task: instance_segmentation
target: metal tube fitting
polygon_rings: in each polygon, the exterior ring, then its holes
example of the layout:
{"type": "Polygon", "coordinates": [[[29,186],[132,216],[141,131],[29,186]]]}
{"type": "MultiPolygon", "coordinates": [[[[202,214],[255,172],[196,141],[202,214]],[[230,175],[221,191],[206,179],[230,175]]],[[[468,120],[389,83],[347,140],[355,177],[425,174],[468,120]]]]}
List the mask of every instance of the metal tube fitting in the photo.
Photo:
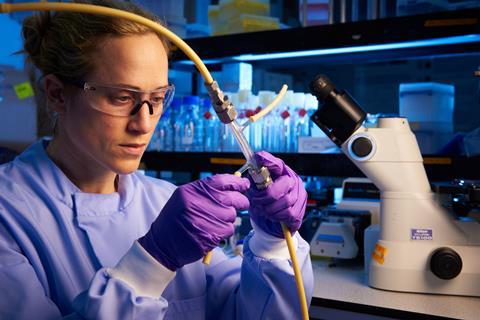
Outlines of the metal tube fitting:
{"type": "Polygon", "coordinates": [[[227,96],[225,96],[223,92],[219,87],[218,83],[214,80],[211,84],[205,83],[207,90],[212,102],[213,107],[221,122],[225,124],[231,123],[233,121],[237,118],[237,112],[233,104],[229,101],[227,96]]]}
{"type": "Polygon", "coordinates": [[[267,168],[263,166],[262,167],[257,170],[256,170],[252,168],[249,169],[249,173],[256,186],[259,190],[267,188],[272,182],[268,168],[267,168]]]}

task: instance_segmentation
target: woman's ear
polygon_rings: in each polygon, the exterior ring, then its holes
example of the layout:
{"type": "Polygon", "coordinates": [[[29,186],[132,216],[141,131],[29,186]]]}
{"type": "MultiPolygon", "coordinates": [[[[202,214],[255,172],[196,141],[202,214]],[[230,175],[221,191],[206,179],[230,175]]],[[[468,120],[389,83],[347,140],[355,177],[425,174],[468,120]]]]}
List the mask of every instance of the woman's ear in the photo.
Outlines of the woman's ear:
{"type": "Polygon", "coordinates": [[[44,87],[48,105],[50,109],[58,114],[63,114],[66,110],[66,105],[65,86],[63,82],[56,76],[52,74],[44,76],[44,87]]]}

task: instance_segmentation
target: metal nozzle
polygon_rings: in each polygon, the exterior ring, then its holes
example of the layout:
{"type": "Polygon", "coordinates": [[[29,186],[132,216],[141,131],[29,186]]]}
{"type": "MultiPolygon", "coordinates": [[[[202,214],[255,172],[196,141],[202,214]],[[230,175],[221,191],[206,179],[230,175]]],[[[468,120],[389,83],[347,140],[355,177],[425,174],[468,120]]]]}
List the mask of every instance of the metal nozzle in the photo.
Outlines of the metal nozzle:
{"type": "Polygon", "coordinates": [[[252,168],[249,169],[249,173],[255,183],[257,188],[260,189],[264,189],[268,187],[272,182],[269,171],[266,167],[262,166],[262,167],[257,170],[256,170],[252,168]]]}
{"type": "Polygon", "coordinates": [[[206,87],[212,102],[213,107],[219,118],[222,123],[227,124],[233,122],[237,117],[237,112],[235,108],[229,100],[227,96],[225,96],[223,92],[219,87],[218,82],[214,81],[210,84],[205,84],[206,87]]]}

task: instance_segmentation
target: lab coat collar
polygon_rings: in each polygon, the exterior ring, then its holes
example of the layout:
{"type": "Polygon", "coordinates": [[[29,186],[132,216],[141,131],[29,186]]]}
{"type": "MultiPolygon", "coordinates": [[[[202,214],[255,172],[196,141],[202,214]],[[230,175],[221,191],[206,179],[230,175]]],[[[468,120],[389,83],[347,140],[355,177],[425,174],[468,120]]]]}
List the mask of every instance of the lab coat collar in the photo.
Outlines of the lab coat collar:
{"type": "Polygon", "coordinates": [[[119,175],[118,188],[118,192],[110,194],[98,194],[82,192],[78,187],[74,185],[58,166],[52,161],[46,152],[46,147],[51,139],[43,138],[32,145],[19,156],[16,160],[20,165],[28,165],[32,172],[27,178],[32,186],[43,186],[36,190],[43,189],[51,196],[64,203],[79,215],[98,216],[102,216],[124,210],[131,202],[133,198],[134,182],[132,174],[124,175],[119,175]]]}
{"type": "Polygon", "coordinates": [[[132,244],[135,239],[139,237],[136,210],[126,210],[127,206],[134,206],[134,193],[140,183],[135,174],[119,175],[118,192],[110,194],[83,193],[78,187],[74,185],[49,157],[45,150],[49,140],[42,139],[31,146],[16,159],[17,164],[24,167],[26,181],[33,189],[49,198],[53,198],[69,207],[65,214],[73,213],[76,223],[80,229],[84,230],[99,262],[103,266],[114,266],[132,244]],[[111,245],[110,239],[115,239],[115,246],[111,245]]]}
{"type": "Polygon", "coordinates": [[[75,210],[78,216],[101,216],[110,215],[114,213],[124,211],[127,206],[131,203],[133,196],[133,192],[135,189],[135,184],[131,175],[119,175],[118,188],[118,192],[107,194],[103,194],[87,193],[80,191],[74,193],[73,196],[75,206],[75,210]]]}

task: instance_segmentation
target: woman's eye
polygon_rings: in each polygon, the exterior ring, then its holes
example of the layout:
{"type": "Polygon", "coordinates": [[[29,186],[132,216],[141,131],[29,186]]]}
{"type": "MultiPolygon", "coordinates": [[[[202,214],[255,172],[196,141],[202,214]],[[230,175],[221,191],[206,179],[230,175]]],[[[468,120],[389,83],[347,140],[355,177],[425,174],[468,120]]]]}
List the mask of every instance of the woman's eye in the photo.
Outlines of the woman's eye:
{"type": "Polygon", "coordinates": [[[130,103],[134,101],[134,98],[129,95],[112,95],[110,98],[111,102],[115,104],[121,104],[130,103]]]}
{"type": "Polygon", "coordinates": [[[164,100],[164,97],[162,96],[155,96],[157,97],[152,97],[151,100],[152,103],[157,104],[163,104],[164,100]]]}
{"type": "Polygon", "coordinates": [[[116,100],[122,102],[126,102],[131,100],[131,97],[127,96],[120,96],[116,98],[116,100]]]}

